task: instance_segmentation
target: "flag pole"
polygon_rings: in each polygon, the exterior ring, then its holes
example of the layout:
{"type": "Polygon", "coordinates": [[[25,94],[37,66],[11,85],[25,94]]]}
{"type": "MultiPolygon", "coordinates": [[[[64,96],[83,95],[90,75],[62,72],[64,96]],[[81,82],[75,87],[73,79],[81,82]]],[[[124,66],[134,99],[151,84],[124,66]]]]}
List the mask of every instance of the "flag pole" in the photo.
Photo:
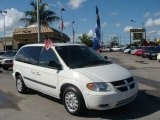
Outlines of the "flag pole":
{"type": "Polygon", "coordinates": [[[40,43],[40,26],[39,13],[39,0],[37,0],[37,30],[38,36],[37,34],[38,38],[38,43],[40,43]]]}

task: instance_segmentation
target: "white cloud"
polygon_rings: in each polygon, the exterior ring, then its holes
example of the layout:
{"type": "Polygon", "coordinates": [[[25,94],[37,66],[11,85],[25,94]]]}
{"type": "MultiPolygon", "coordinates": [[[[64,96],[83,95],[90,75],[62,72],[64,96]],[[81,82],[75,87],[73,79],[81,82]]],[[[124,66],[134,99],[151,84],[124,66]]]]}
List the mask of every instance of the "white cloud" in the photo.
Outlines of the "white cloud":
{"type": "Polygon", "coordinates": [[[160,25],[160,18],[152,20],[154,19],[150,18],[146,21],[145,26],[148,27],[156,26],[160,25]]]}
{"type": "Polygon", "coordinates": [[[82,21],[85,22],[87,21],[87,18],[83,18],[82,21]]]}
{"type": "Polygon", "coordinates": [[[151,12],[147,12],[144,14],[144,18],[145,16],[146,18],[151,16],[151,12]]]}
{"type": "Polygon", "coordinates": [[[124,32],[130,32],[130,29],[134,28],[131,26],[127,26],[124,28],[124,32]]]}
{"type": "Polygon", "coordinates": [[[92,29],[90,29],[87,35],[91,37],[94,37],[94,33],[92,29]]]}
{"type": "Polygon", "coordinates": [[[160,11],[159,11],[155,13],[154,16],[160,16],[160,11]]]}
{"type": "Polygon", "coordinates": [[[64,27],[67,28],[71,26],[71,22],[66,22],[68,21],[64,22],[64,27]]]}
{"type": "Polygon", "coordinates": [[[160,35],[160,31],[158,31],[157,34],[160,35]]]}
{"type": "Polygon", "coordinates": [[[60,7],[58,8],[62,8],[63,7],[61,1],[57,1],[57,3],[56,4],[60,7]]]}
{"type": "Polygon", "coordinates": [[[111,12],[110,14],[111,16],[115,16],[119,14],[116,12],[111,12]]]}
{"type": "Polygon", "coordinates": [[[107,22],[103,22],[105,23],[102,23],[101,27],[103,28],[107,26],[107,22]]]}
{"type": "MultiPolygon", "coordinates": [[[[20,19],[20,18],[24,17],[24,13],[17,10],[18,9],[12,8],[10,9],[6,9],[7,13],[5,15],[5,22],[6,32],[9,31],[13,31],[15,28],[16,27],[18,26],[16,25],[20,23],[18,22],[20,19]]],[[[0,30],[1,32],[4,31],[4,17],[0,17],[0,30]]]]}
{"type": "Polygon", "coordinates": [[[147,33],[149,34],[155,34],[157,32],[154,30],[152,30],[147,33]]]}
{"type": "Polygon", "coordinates": [[[71,0],[68,2],[68,6],[72,9],[76,9],[80,7],[82,3],[83,3],[87,0],[71,0]]]}
{"type": "Polygon", "coordinates": [[[122,25],[120,23],[116,23],[116,27],[120,27],[122,25]]]}

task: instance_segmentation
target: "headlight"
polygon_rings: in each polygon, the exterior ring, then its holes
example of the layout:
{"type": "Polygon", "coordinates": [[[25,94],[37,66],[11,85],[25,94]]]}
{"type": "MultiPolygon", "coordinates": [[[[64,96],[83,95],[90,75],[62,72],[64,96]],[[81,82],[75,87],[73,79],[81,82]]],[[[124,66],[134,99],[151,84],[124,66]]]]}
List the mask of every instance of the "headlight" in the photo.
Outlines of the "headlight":
{"type": "Polygon", "coordinates": [[[89,83],[86,85],[88,89],[93,91],[100,92],[104,92],[109,91],[112,89],[106,84],[108,83],[102,82],[97,82],[93,83],[89,83]]]}

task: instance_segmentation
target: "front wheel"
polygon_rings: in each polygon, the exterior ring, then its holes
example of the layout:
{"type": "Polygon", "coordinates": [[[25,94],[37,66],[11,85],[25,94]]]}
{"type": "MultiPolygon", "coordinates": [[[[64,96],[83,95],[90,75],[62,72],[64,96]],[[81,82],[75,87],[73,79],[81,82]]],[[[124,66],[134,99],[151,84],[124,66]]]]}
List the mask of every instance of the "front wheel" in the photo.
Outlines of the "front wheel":
{"type": "Polygon", "coordinates": [[[70,87],[66,88],[63,94],[63,102],[66,109],[70,114],[75,115],[79,115],[83,113],[83,111],[84,113],[86,109],[83,97],[81,93],[77,88],[73,87],[70,87]]]}
{"type": "Polygon", "coordinates": [[[23,94],[28,92],[26,91],[28,90],[24,83],[23,78],[22,79],[21,75],[18,75],[16,78],[16,87],[18,92],[23,94]]]}

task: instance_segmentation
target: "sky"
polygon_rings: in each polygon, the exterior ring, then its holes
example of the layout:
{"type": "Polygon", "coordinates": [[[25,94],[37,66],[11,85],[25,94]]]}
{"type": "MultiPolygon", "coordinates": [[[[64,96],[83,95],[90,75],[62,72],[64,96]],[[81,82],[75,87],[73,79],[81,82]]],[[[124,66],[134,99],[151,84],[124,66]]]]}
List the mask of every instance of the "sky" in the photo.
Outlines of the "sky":
{"type": "MultiPolygon", "coordinates": [[[[140,29],[139,28],[145,27],[147,32],[147,38],[153,41],[157,38],[160,38],[160,0],[42,0],[43,3],[48,3],[49,9],[55,12],[60,18],[60,9],[63,8],[66,10],[62,13],[65,28],[63,32],[69,36],[72,42],[73,38],[72,37],[72,29],[71,25],[74,20],[76,22],[73,24],[75,32],[75,41],[79,41],[78,37],[85,33],[94,38],[96,23],[96,4],[99,10],[99,15],[101,23],[101,31],[104,44],[108,44],[110,40],[113,36],[117,36],[121,42],[121,44],[126,44],[130,42],[130,37],[129,29],[134,28],[140,29]]],[[[8,12],[5,15],[5,20],[6,36],[12,36],[14,29],[20,27],[24,27],[24,23],[18,20],[24,16],[24,12],[32,9],[30,5],[31,0],[0,0],[1,4],[0,5],[0,10],[4,10],[8,12]]],[[[4,37],[4,16],[0,14],[0,37],[4,37]]],[[[52,27],[59,30],[59,20],[50,25],[52,27]]]]}

